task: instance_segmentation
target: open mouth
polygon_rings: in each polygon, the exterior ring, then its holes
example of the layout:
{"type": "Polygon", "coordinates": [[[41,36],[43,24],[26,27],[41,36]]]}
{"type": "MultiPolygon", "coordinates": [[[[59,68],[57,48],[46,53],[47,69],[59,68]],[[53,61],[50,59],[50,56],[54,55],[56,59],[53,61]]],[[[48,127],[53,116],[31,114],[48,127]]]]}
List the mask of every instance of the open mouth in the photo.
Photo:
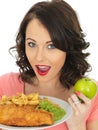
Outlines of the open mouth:
{"type": "Polygon", "coordinates": [[[36,65],[37,70],[38,74],[42,76],[46,75],[49,71],[51,67],[50,66],[42,65],[36,65]]]}

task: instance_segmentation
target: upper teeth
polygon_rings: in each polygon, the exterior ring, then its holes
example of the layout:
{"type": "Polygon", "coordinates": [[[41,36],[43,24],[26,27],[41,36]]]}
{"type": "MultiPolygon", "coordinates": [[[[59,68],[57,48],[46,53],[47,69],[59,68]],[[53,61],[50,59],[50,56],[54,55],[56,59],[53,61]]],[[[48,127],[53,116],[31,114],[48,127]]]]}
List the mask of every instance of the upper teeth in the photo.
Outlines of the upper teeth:
{"type": "Polygon", "coordinates": [[[38,68],[48,68],[45,66],[38,66],[38,68]]]}
{"type": "Polygon", "coordinates": [[[39,69],[44,70],[44,71],[49,69],[51,67],[47,66],[37,66],[39,69]]]}

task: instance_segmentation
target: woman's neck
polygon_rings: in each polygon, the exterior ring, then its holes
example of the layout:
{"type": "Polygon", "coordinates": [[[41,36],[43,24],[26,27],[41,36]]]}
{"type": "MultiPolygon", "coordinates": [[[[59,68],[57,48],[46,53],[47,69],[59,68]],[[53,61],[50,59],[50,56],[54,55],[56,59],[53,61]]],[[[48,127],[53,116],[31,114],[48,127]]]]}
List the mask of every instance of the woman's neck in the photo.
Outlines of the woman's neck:
{"type": "Polygon", "coordinates": [[[36,92],[40,94],[40,95],[44,95],[51,96],[63,99],[67,100],[66,99],[68,98],[69,94],[69,90],[61,84],[59,80],[53,80],[45,82],[38,81],[36,78],[32,80],[34,81],[32,85],[27,83],[25,83],[25,94],[33,93],[36,92]]]}

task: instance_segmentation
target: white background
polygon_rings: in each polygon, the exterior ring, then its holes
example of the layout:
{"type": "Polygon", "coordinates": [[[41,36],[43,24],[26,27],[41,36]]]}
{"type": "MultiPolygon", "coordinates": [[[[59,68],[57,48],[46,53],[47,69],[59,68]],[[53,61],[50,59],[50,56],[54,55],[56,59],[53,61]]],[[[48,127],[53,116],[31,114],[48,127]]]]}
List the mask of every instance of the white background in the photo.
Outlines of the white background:
{"type": "MultiPolygon", "coordinates": [[[[0,75],[1,75],[8,72],[14,71],[18,71],[18,68],[15,63],[15,59],[9,54],[8,49],[15,44],[15,37],[17,33],[20,23],[25,14],[32,5],[41,0],[0,0],[0,75]]],[[[89,61],[92,66],[93,69],[89,76],[98,80],[98,68],[97,64],[98,64],[97,58],[98,54],[98,45],[97,47],[98,41],[98,20],[98,16],[97,12],[98,12],[97,0],[66,0],[76,11],[80,21],[81,25],[82,28],[87,35],[86,39],[91,43],[89,44],[91,44],[88,50],[91,54],[89,58],[89,61]]]]}

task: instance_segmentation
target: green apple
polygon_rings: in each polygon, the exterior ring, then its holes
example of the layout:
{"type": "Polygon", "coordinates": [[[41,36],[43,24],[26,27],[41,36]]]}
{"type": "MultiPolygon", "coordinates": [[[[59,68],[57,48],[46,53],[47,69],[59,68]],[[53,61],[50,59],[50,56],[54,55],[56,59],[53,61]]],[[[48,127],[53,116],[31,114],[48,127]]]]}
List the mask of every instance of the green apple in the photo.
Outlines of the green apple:
{"type": "Polygon", "coordinates": [[[91,79],[87,77],[83,78],[82,78],[77,81],[74,86],[74,92],[77,92],[78,91],[82,93],[86,96],[91,99],[95,96],[97,92],[97,88],[98,88],[96,83],[91,79]]]}

